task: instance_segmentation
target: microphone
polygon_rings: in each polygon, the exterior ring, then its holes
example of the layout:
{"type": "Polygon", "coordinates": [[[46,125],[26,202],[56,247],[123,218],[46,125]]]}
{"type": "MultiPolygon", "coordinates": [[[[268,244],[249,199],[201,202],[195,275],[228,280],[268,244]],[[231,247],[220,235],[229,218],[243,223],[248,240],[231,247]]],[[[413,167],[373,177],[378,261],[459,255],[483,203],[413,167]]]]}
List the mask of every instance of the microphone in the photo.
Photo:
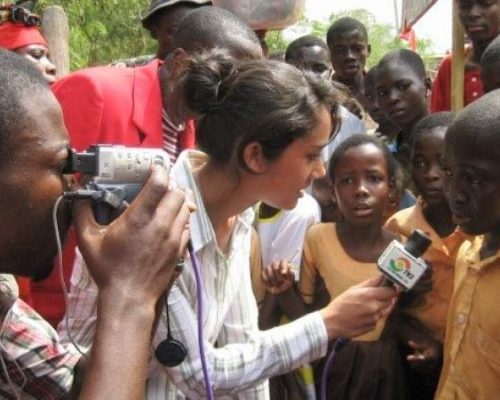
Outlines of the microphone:
{"type": "Polygon", "coordinates": [[[407,291],[411,290],[417,282],[427,270],[428,266],[420,257],[427,250],[431,243],[431,239],[422,231],[417,229],[410,236],[407,242],[404,246],[396,240],[392,241],[379,258],[377,262],[377,266],[384,275],[383,287],[397,284],[407,291]]]}

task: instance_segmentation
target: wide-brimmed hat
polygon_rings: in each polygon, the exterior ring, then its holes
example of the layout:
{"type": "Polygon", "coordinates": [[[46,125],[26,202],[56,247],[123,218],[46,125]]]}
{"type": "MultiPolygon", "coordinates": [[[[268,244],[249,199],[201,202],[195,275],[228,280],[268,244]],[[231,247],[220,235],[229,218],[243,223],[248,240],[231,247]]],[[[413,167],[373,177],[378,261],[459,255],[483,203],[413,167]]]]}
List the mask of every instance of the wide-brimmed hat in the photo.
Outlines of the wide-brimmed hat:
{"type": "Polygon", "coordinates": [[[148,11],[146,15],[142,19],[142,25],[149,30],[151,17],[159,11],[173,6],[182,3],[196,5],[205,5],[213,3],[211,0],[152,0],[148,11]]]}

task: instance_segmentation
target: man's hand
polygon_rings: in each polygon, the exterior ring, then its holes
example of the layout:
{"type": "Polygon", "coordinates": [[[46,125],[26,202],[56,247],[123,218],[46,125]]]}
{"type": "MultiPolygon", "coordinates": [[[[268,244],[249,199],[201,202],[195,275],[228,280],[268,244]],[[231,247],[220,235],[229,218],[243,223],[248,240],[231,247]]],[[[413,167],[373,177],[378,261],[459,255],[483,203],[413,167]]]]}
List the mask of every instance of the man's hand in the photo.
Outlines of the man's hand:
{"type": "Polygon", "coordinates": [[[169,188],[169,180],[168,173],[163,167],[154,167],[150,176],[144,187],[132,204],[119,218],[107,226],[101,226],[96,223],[89,202],[75,201],[74,211],[80,249],[88,268],[100,291],[133,297],[154,305],[171,280],[176,261],[183,252],[189,237],[188,226],[189,214],[195,207],[187,198],[186,191],[169,188]]]}
{"type": "Polygon", "coordinates": [[[275,261],[270,264],[262,270],[261,276],[265,287],[272,294],[279,294],[284,292],[290,289],[293,285],[295,279],[293,271],[291,269],[291,264],[286,260],[279,261],[275,261]]]}
{"type": "Polygon", "coordinates": [[[334,299],[330,304],[320,311],[323,317],[326,326],[329,339],[344,338],[351,338],[356,337],[371,331],[375,328],[377,322],[388,315],[392,310],[397,299],[398,291],[393,287],[381,287],[382,280],[382,276],[365,281],[358,285],[352,287],[342,294],[334,299]]]}

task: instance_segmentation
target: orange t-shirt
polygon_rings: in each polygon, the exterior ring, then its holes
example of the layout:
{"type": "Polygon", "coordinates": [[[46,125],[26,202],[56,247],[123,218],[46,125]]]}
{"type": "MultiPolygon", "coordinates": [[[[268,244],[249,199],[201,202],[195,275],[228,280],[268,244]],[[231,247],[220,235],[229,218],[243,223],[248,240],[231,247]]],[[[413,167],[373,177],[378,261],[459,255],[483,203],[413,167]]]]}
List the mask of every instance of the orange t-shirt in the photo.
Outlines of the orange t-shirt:
{"type": "MultiPolygon", "coordinates": [[[[381,274],[376,263],[367,263],[356,261],[345,252],[339,240],[334,223],[320,223],[312,226],[307,232],[304,247],[302,263],[298,288],[303,300],[308,304],[312,304],[315,296],[316,279],[319,275],[324,281],[327,291],[332,299],[338,296],[350,288],[370,278],[375,277],[381,274]]],[[[385,323],[385,319],[378,322],[375,330],[354,339],[362,341],[373,341],[379,339],[381,333],[385,323]]]]}

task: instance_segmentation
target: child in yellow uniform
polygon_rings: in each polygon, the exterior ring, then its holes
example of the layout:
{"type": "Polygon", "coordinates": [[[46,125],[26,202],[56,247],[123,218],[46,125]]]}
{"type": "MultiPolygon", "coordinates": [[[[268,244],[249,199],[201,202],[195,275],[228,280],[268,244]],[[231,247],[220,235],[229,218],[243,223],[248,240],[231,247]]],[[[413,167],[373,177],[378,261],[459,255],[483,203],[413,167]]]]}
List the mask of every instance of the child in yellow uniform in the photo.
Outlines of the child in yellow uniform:
{"type": "MultiPolygon", "coordinates": [[[[380,275],[376,265],[378,258],[391,241],[400,237],[383,228],[384,215],[388,200],[392,164],[389,151],[383,143],[373,136],[355,135],[340,144],[333,154],[329,166],[329,177],[332,183],[332,192],[342,218],[336,223],[323,223],[312,226],[307,233],[304,245],[303,261],[298,287],[304,309],[318,308],[318,282],[323,281],[330,298],[335,298],[351,287],[371,277],[380,275]]],[[[396,342],[392,340],[379,340],[385,323],[379,322],[374,330],[357,338],[342,349],[328,375],[328,397],[334,399],[405,399],[405,384],[400,366],[396,342]]],[[[277,296],[288,301],[278,300],[283,305],[287,304],[289,309],[298,304],[297,299],[293,300],[293,289],[277,296]]],[[[322,362],[315,369],[316,387],[320,385],[322,362]]],[[[278,281],[267,268],[263,277],[265,281],[278,281]]],[[[287,312],[293,315],[294,309],[287,312]]]]}
{"type": "Polygon", "coordinates": [[[432,399],[437,385],[439,374],[447,311],[453,288],[453,273],[456,253],[467,236],[458,229],[452,220],[451,211],[444,195],[444,172],[442,168],[442,158],[446,131],[456,115],[450,112],[443,112],[430,115],[419,121],[413,130],[410,157],[413,181],[419,195],[416,205],[397,213],[387,221],[386,227],[396,233],[408,236],[416,229],[422,229],[433,241],[423,257],[432,268],[432,289],[418,297],[409,305],[401,308],[402,316],[398,324],[400,337],[407,349],[407,359],[410,365],[409,375],[414,399],[432,399]],[[422,326],[417,333],[414,331],[415,325],[422,326]],[[414,325],[413,319],[419,323],[414,325]]]}
{"type": "Polygon", "coordinates": [[[444,152],[445,186],[454,222],[466,233],[479,236],[472,241],[466,241],[460,249],[455,267],[454,290],[449,309],[445,340],[443,367],[436,396],[438,400],[459,399],[481,400],[498,399],[500,391],[500,319],[498,293],[500,286],[500,138],[499,134],[500,118],[500,90],[495,90],[475,101],[460,112],[447,132],[444,152]]]}

